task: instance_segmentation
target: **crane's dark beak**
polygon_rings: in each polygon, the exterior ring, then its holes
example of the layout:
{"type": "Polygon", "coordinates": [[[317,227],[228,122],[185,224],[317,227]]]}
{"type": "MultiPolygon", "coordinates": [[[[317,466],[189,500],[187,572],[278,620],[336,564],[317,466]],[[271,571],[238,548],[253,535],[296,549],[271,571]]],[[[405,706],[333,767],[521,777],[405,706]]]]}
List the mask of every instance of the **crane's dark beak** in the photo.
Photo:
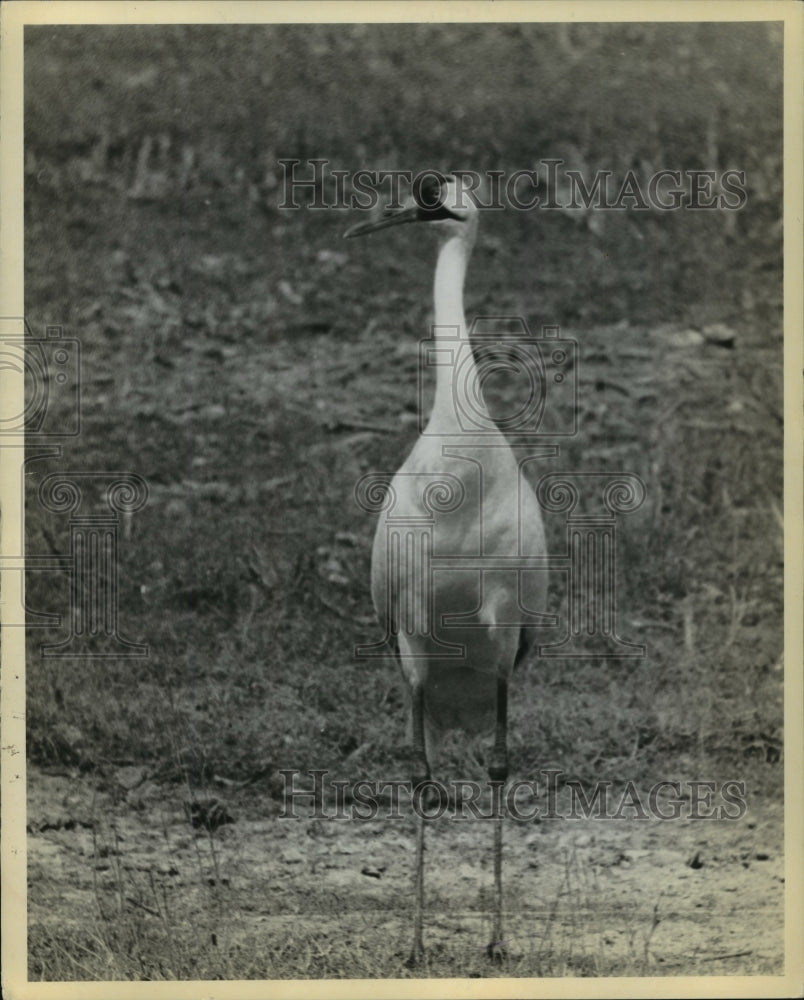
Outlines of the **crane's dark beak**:
{"type": "Polygon", "coordinates": [[[344,231],[343,238],[350,238],[363,235],[393,226],[417,221],[420,217],[420,208],[412,199],[397,210],[387,210],[381,218],[377,220],[359,223],[344,231]]]}

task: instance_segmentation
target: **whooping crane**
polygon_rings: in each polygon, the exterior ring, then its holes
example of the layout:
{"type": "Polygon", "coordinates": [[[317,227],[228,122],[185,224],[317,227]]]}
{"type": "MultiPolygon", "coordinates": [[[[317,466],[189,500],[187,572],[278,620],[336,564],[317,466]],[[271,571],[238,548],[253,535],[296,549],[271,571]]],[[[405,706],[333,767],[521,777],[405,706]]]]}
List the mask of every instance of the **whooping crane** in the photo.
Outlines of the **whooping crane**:
{"type": "MultiPolygon", "coordinates": [[[[502,957],[502,790],[508,775],[507,736],[507,697],[510,674],[535,641],[536,627],[520,622],[537,620],[546,603],[546,573],[537,571],[518,573],[504,566],[505,559],[545,555],[545,540],[539,505],[502,433],[495,426],[480,392],[481,380],[469,343],[463,304],[463,284],[478,225],[478,210],[453,176],[427,175],[413,197],[378,220],[355,225],[343,235],[353,237],[404,223],[424,223],[439,234],[439,248],[434,281],[434,349],[456,353],[456,339],[463,342],[461,365],[438,364],[434,402],[429,421],[389,487],[397,502],[380,517],[373,545],[371,585],[374,606],[387,635],[395,638],[400,665],[410,691],[414,759],[413,787],[430,778],[429,754],[442,731],[456,727],[472,733],[495,729],[488,774],[500,795],[494,821],[494,870],[495,904],[489,956],[498,960],[502,957]],[[423,483],[439,484],[453,502],[428,503],[423,483]],[[462,424],[457,412],[474,414],[483,433],[462,424]],[[431,565],[431,556],[448,558],[453,564],[439,570],[431,565]],[[397,529],[397,545],[389,545],[390,529],[397,529]],[[460,559],[473,564],[461,569],[460,559]]],[[[415,908],[411,965],[423,957],[424,818],[419,810],[414,880],[415,908]]]]}

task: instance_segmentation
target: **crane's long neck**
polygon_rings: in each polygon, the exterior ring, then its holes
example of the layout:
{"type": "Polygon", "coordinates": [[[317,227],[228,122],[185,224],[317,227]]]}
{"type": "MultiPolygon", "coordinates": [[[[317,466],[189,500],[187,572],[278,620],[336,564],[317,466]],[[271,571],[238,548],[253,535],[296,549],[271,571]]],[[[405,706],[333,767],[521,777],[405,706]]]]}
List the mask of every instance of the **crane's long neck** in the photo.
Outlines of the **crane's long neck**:
{"type": "MultiPolygon", "coordinates": [[[[460,336],[466,336],[463,302],[463,289],[470,248],[462,238],[455,236],[445,241],[440,247],[435,271],[434,284],[435,327],[460,327],[460,336]]],[[[453,331],[449,336],[457,335],[453,331]]]]}
{"type": "MultiPolygon", "coordinates": [[[[475,388],[475,372],[466,368],[467,363],[474,367],[469,340],[463,305],[463,287],[469,257],[471,253],[471,243],[457,235],[444,242],[440,248],[435,272],[434,287],[435,341],[442,344],[460,366],[460,377],[456,378],[458,364],[438,362],[436,369],[436,389],[433,407],[428,426],[429,432],[458,433],[461,429],[456,417],[456,407],[461,401],[458,397],[475,388]],[[457,339],[463,342],[460,346],[457,339]]],[[[469,407],[477,410],[478,400],[474,396],[469,407]]]]}

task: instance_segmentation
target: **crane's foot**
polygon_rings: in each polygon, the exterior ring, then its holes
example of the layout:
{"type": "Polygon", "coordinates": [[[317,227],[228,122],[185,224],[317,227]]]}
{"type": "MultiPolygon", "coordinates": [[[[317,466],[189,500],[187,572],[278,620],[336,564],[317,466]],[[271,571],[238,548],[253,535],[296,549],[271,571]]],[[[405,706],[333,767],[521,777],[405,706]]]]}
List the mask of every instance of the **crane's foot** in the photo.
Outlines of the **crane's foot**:
{"type": "Polygon", "coordinates": [[[495,761],[490,764],[488,770],[490,780],[495,783],[501,783],[505,782],[508,776],[509,768],[507,758],[501,760],[495,761]]]}
{"type": "Polygon", "coordinates": [[[494,964],[501,965],[507,956],[507,953],[503,941],[492,941],[485,948],[487,958],[494,964]]]}
{"type": "Polygon", "coordinates": [[[423,964],[424,958],[424,950],[422,945],[414,945],[413,949],[404,964],[407,969],[414,969],[419,967],[423,964]]]}

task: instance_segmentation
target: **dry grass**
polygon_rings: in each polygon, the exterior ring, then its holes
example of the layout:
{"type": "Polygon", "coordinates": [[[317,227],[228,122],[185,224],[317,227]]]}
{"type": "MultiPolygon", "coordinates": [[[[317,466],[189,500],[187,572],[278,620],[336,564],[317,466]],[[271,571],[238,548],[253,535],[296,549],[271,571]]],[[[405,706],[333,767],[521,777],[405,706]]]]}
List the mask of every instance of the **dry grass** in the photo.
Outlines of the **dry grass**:
{"type": "MultiPolygon", "coordinates": [[[[338,777],[405,778],[409,769],[402,694],[391,665],[367,667],[352,656],[355,644],[377,638],[367,589],[371,522],[351,498],[362,472],[397,468],[415,435],[416,339],[427,334],[431,256],[402,238],[343,252],[344,213],[278,212],[276,157],[330,156],[335,167],[383,166],[521,169],[550,154],[600,167],[746,167],[752,191],[736,221],[720,213],[608,214],[599,228],[559,213],[489,215],[473,265],[467,312],[522,313],[534,329],[552,322],[580,343],[580,431],[549,470],[608,469],[636,472],[648,486],[647,503],[620,525],[619,590],[623,635],[649,646],[646,659],[533,662],[517,677],[512,712],[511,762],[517,776],[554,764],[570,778],[652,782],[664,778],[744,779],[759,797],[781,797],[781,300],[778,39],[762,25],[723,29],[623,26],[554,35],[550,27],[463,31],[457,56],[447,28],[318,30],[265,32],[36,30],[28,37],[26,136],[27,314],[34,326],[61,322],[84,347],[83,434],[65,449],[61,469],[138,471],[148,482],[151,496],[120,543],[121,630],[151,648],[147,661],[44,660],[39,644],[64,638],[57,630],[30,630],[28,678],[29,760],[44,768],[69,770],[110,795],[121,767],[141,767],[176,805],[219,795],[276,812],[277,769],[325,767],[338,777]],[[717,321],[735,330],[735,347],[674,340],[675,333],[717,321]],[[744,96],[722,113],[709,95],[717,86],[744,96]],[[641,57],[613,58],[625,44],[641,57]],[[678,58],[688,67],[681,94],[678,58]]],[[[400,975],[399,958],[384,929],[357,914],[347,937],[334,924],[314,935],[281,928],[270,940],[237,932],[237,906],[219,892],[214,835],[209,835],[194,878],[170,902],[157,884],[117,866],[113,830],[98,823],[93,858],[110,864],[94,888],[96,920],[86,927],[31,925],[31,976],[44,979],[231,978],[400,975]]],[[[642,914],[615,955],[605,946],[595,874],[570,854],[561,891],[548,901],[504,972],[513,975],[640,975],[651,970],[656,917],[642,914]]],[[[36,505],[35,488],[54,464],[30,463],[27,539],[31,553],[69,552],[69,525],[36,505]]],[[[445,940],[430,951],[428,976],[497,974],[445,940]]],[[[27,596],[33,609],[67,612],[68,588],[59,574],[30,573],[27,596]]],[[[455,741],[444,749],[444,774],[470,777],[484,750],[455,741]]],[[[565,525],[556,517],[547,526],[554,551],[565,525]]],[[[565,600],[556,579],[552,604],[565,600]]]]}

